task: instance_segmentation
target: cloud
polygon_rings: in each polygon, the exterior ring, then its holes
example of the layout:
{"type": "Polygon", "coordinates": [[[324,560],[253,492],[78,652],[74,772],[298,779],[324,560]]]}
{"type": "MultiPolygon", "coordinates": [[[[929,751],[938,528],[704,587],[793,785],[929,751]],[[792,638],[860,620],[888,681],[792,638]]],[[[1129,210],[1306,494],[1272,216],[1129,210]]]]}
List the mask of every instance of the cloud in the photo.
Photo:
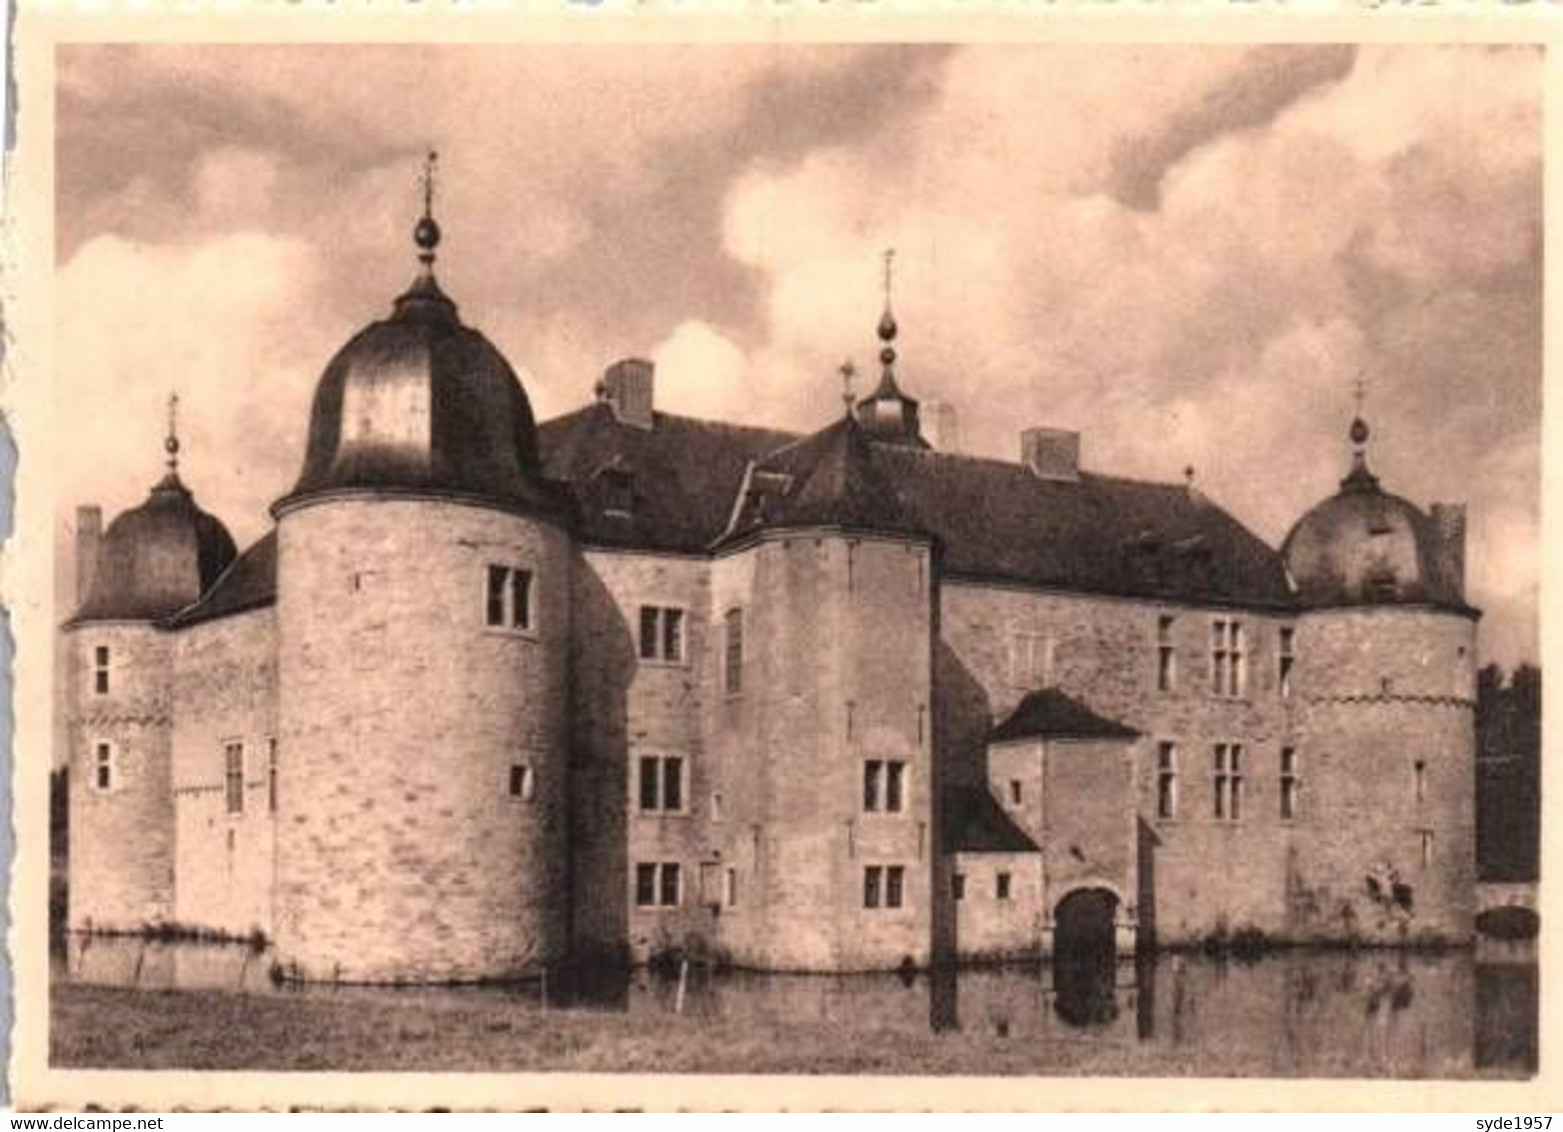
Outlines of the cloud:
{"type": "Polygon", "coordinates": [[[61,48],[59,236],[67,305],[68,396],[126,423],[99,459],[77,459],[70,490],[130,502],[124,471],[155,459],[161,399],[172,376],[211,420],[192,419],[191,477],[211,427],[213,503],[239,527],[259,529],[264,505],[294,474],[310,389],[331,353],[408,282],[421,150],[440,147],[441,282],[513,363],[543,417],[582,404],[605,363],[630,353],[656,357],[662,403],[677,410],[808,430],[839,413],[837,366],[847,354],[872,371],[884,247],[895,246],[901,380],[914,395],[955,405],[968,449],[1013,459],[1024,424],[1082,427],[1087,465],[1125,475],[1175,480],[1192,463],[1204,490],[1273,542],[1344,473],[1352,381],[1368,379],[1374,467],[1391,487],[1420,502],[1463,497],[1471,501],[1471,594],[1489,605],[1483,649],[1505,661],[1535,653],[1540,384],[1541,52],[1482,48],[1081,46],[628,48],[344,46],[185,49],[118,45],[61,48]]]}
{"type": "Polygon", "coordinates": [[[825,341],[871,349],[874,252],[888,243],[901,249],[897,296],[905,382],[915,394],[956,404],[970,449],[1012,459],[1024,423],[1085,427],[1086,459],[1101,470],[1169,480],[1193,463],[1206,490],[1274,543],[1346,468],[1350,389],[1359,374],[1369,380],[1375,466],[1391,487],[1419,501],[1466,497],[1492,514],[1472,524],[1472,592],[1495,601],[1483,638],[1491,656],[1534,655],[1537,611],[1524,562],[1535,562],[1540,362],[1540,54],[1462,49],[1107,49],[1047,51],[1047,66],[1015,48],[970,48],[950,63],[941,95],[921,118],[897,166],[875,149],[824,150],[783,173],[756,167],[735,182],[726,213],[727,248],[766,278],[768,333],[753,359],[780,374],[817,372],[825,341]],[[1514,454],[1499,467],[1484,456],[1497,443],[1514,454]]]}

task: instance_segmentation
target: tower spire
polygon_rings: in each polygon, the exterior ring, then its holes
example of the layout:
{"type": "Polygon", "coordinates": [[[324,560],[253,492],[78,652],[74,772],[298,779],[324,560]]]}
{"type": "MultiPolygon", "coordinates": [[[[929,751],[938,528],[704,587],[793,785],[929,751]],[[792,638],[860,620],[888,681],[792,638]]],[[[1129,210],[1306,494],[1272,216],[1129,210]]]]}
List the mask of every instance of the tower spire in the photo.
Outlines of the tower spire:
{"type": "Polygon", "coordinates": [[[424,206],[423,213],[415,228],[414,240],[419,250],[418,258],[427,270],[431,269],[435,259],[435,250],[441,241],[441,231],[433,213],[438,155],[437,151],[431,149],[425,157],[422,181],[424,206]]]}
{"type": "Polygon", "coordinates": [[[1341,484],[1343,490],[1375,490],[1379,481],[1369,470],[1367,464],[1367,446],[1372,432],[1364,418],[1364,405],[1367,393],[1367,381],[1360,372],[1355,380],[1353,394],[1356,410],[1348,432],[1348,437],[1352,446],[1352,468],[1341,484]]]}
{"type": "Polygon", "coordinates": [[[177,429],[177,419],[179,399],[177,392],[170,392],[167,405],[167,432],[164,443],[168,475],[177,479],[180,445],[177,429]]]}

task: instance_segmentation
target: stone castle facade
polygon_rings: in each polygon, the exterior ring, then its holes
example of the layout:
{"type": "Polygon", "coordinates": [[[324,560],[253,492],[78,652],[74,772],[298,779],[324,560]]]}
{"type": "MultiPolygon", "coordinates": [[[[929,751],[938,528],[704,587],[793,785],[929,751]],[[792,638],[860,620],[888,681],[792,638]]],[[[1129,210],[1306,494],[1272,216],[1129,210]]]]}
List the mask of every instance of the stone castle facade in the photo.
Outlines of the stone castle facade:
{"type": "Polygon", "coordinates": [[[424,269],[389,317],[362,330],[330,362],[316,391],[302,476],[273,509],[275,528],[242,553],[179,479],[171,437],[169,475],[105,531],[93,507],[78,518],[80,608],[62,631],[71,790],[70,927],[127,932],[164,924],[270,937],[284,972],[302,979],[417,981],[505,978],[583,956],[644,959],[664,949],[705,949],[752,968],[839,971],[1030,955],[1088,945],[1184,944],[1252,929],[1281,940],[1407,943],[1469,939],[1474,901],[1474,611],[1465,602],[1463,509],[1421,509],[1385,491],[1366,466],[1367,426],[1353,423],[1354,462],[1339,491],[1303,517],[1277,552],[1191,486],[1142,483],[1083,471],[1076,434],[1029,429],[1014,463],[940,449],[952,412],[904,395],[896,378],[896,324],[885,312],[879,386],[810,436],[682,418],[655,409],[653,366],[632,358],[609,367],[588,406],[538,426],[513,370],[440,290],[431,271],[439,230],[427,216],[417,229],[424,269]]]}

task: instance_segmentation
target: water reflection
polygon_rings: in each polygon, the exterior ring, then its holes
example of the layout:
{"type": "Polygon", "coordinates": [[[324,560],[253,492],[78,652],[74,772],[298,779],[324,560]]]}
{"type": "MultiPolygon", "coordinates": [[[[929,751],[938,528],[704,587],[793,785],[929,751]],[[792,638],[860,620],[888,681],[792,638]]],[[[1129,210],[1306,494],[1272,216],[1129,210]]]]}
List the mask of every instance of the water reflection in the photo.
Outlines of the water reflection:
{"type": "Polygon", "coordinates": [[[1529,1075],[1538,1065],[1538,981],[1533,944],[1444,953],[1299,951],[1278,953],[1247,962],[1178,952],[1130,962],[1087,960],[1039,966],[950,970],[915,975],[800,976],[690,969],[685,979],[646,971],[554,972],[550,979],[514,985],[458,988],[274,987],[269,978],[270,956],[242,946],[73,937],[55,955],[57,979],[152,989],[215,989],[242,993],[415,998],[502,997],[522,1012],[562,1009],[643,1015],[673,1013],[753,1024],[818,1024],[822,1039],[857,1043],[884,1034],[937,1034],[936,1041],[1001,1041],[1018,1049],[1031,1042],[1039,1073],[1057,1065],[1059,1042],[1070,1043],[1069,1072],[1245,1075],[1450,1077],[1529,1075]]]}

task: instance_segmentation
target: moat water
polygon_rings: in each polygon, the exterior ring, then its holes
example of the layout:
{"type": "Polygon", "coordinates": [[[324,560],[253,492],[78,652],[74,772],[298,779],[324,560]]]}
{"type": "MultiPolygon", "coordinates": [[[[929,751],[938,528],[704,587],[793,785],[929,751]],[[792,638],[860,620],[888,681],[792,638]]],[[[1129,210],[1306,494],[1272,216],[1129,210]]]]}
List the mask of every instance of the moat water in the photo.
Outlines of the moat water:
{"type": "Polygon", "coordinates": [[[1538,1060],[1538,980],[1534,945],[1483,941],[1473,950],[1426,952],[1296,950],[1246,959],[1170,952],[1132,962],[1096,961],[897,975],[803,976],[689,969],[685,978],[641,970],[501,986],[398,988],[273,985],[270,955],[244,946],[72,936],[54,951],[55,979],[159,991],[220,990],[237,994],[354,997],[390,996],[402,1001],[479,997],[507,1002],[520,1014],[572,1011],[638,1015],[666,1013],[747,1023],[819,1025],[819,1033],[861,1043],[865,1031],[898,1035],[941,1035],[939,1040],[1030,1043],[1039,1051],[1038,1071],[1050,1063],[1042,1051],[1070,1042],[1070,1073],[1121,1072],[1128,1051],[1135,1066],[1211,1076],[1520,1077],[1535,1074],[1538,1060]]]}

